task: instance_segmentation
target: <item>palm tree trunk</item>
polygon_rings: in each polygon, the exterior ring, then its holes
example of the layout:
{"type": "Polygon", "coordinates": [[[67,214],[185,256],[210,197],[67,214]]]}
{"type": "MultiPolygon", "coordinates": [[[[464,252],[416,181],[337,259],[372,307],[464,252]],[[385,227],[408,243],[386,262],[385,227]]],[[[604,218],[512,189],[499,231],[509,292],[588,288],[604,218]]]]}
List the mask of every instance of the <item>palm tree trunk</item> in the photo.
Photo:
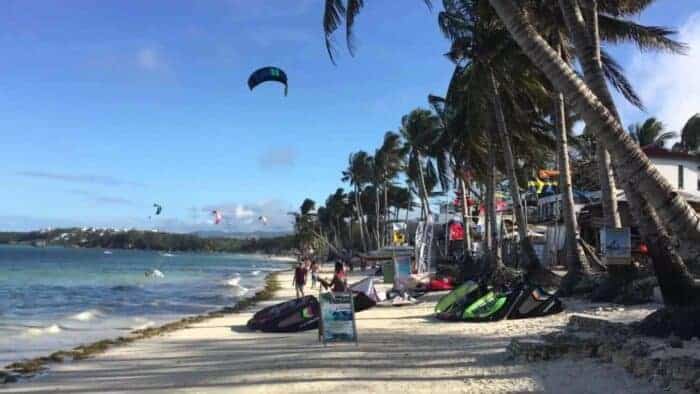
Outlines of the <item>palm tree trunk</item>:
{"type": "Polygon", "coordinates": [[[577,224],[574,209],[574,201],[571,174],[571,169],[568,154],[568,128],[566,122],[566,110],[563,95],[560,93],[554,93],[556,131],[557,141],[557,151],[560,175],[559,176],[559,181],[563,205],[563,216],[566,233],[565,246],[567,273],[562,283],[566,292],[571,292],[576,284],[584,277],[589,276],[591,272],[589,264],[578,243],[577,224]]]}
{"type": "Polygon", "coordinates": [[[680,257],[674,250],[671,237],[659,222],[658,217],[648,203],[642,199],[636,198],[628,201],[630,207],[639,222],[639,229],[643,240],[648,246],[657,280],[666,305],[681,306],[696,306],[700,301],[700,286],[690,273],[680,257]]]}
{"type": "Polygon", "coordinates": [[[503,266],[501,258],[501,254],[498,235],[497,218],[495,199],[496,183],[496,149],[494,141],[496,134],[491,127],[491,138],[489,142],[489,156],[487,190],[487,205],[486,209],[488,213],[487,218],[490,244],[488,245],[490,264],[494,272],[499,271],[503,266]]]}
{"type": "Polygon", "coordinates": [[[513,202],[513,209],[517,221],[519,240],[523,259],[522,266],[530,272],[542,267],[528,236],[527,222],[523,208],[514,160],[510,136],[506,124],[497,84],[493,71],[491,69],[489,77],[489,94],[495,117],[498,134],[499,138],[502,142],[503,153],[509,180],[511,195],[513,202]]]}
{"type": "Polygon", "coordinates": [[[375,228],[376,233],[377,249],[380,249],[382,246],[380,226],[380,216],[381,218],[380,212],[381,208],[380,206],[379,187],[378,183],[375,187],[375,216],[376,216],[375,220],[376,230],[375,228]]]}
{"type": "Polygon", "coordinates": [[[687,240],[700,241],[700,218],[682,197],[678,195],[626,132],[616,118],[575,73],[533,28],[522,11],[514,4],[513,0],[489,0],[515,40],[534,64],[548,77],[557,90],[561,91],[590,128],[597,133],[599,140],[609,151],[622,179],[632,182],[656,212],[661,220],[673,233],[683,237],[687,240]]]}
{"type": "Polygon", "coordinates": [[[459,182],[462,195],[462,219],[464,227],[464,255],[471,253],[471,241],[470,226],[471,220],[469,217],[469,209],[467,191],[466,184],[465,186],[466,181],[462,174],[459,178],[459,182]]]}
{"type": "Polygon", "coordinates": [[[355,189],[356,211],[358,216],[358,220],[360,232],[362,248],[363,248],[363,252],[367,252],[367,246],[364,229],[362,207],[361,207],[359,187],[356,184],[355,189]]]}
{"type": "Polygon", "coordinates": [[[383,230],[384,242],[385,246],[391,242],[389,236],[390,232],[388,228],[389,216],[388,189],[388,183],[385,181],[383,190],[384,202],[384,225],[383,230]]]}
{"type": "Polygon", "coordinates": [[[431,214],[431,209],[430,211],[428,196],[427,189],[425,181],[423,167],[420,155],[416,154],[417,155],[420,183],[421,198],[423,202],[426,216],[431,214]]]}
{"type": "MultiPolygon", "coordinates": [[[[602,68],[599,41],[597,11],[597,0],[590,0],[588,26],[587,30],[579,8],[574,1],[560,0],[559,3],[566,23],[573,39],[579,60],[584,72],[584,80],[593,92],[616,118],[619,123],[620,119],[607,86],[602,68]]],[[[601,200],[603,209],[605,225],[609,227],[621,227],[621,222],[617,205],[616,191],[610,156],[608,152],[603,145],[599,143],[596,148],[596,152],[601,189],[601,200]]]]}

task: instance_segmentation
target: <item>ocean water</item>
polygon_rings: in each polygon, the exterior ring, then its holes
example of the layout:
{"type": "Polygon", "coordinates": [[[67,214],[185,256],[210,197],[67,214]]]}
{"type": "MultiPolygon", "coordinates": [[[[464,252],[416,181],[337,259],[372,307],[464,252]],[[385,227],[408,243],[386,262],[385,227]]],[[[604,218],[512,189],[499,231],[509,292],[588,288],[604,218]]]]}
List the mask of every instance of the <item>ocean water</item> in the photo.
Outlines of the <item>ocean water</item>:
{"type": "Polygon", "coordinates": [[[226,306],[232,306],[243,297],[251,296],[264,285],[264,277],[269,272],[289,267],[287,263],[255,255],[174,253],[146,251],[61,248],[52,247],[38,248],[27,246],[0,246],[0,368],[10,362],[48,354],[59,349],[68,349],[78,345],[127,334],[133,330],[159,325],[187,315],[199,314],[226,306]]]}

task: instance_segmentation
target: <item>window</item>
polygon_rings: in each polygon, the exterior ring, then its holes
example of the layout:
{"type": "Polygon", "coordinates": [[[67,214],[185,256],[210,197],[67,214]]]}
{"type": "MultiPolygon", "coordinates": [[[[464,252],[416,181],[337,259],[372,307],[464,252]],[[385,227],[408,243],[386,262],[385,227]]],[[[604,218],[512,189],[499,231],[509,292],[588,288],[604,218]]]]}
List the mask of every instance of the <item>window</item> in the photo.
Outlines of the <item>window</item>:
{"type": "Polygon", "coordinates": [[[678,168],[678,188],[679,190],[684,188],[684,167],[681,165],[679,165],[678,168]]]}

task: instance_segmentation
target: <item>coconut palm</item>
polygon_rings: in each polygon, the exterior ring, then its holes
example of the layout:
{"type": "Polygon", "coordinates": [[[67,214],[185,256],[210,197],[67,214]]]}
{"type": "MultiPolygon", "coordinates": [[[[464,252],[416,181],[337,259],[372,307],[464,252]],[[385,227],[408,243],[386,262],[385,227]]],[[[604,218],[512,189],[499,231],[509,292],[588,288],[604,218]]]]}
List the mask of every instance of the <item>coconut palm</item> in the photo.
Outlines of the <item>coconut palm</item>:
{"type": "Polygon", "coordinates": [[[325,204],[330,220],[329,226],[334,234],[334,240],[337,247],[342,247],[343,241],[343,225],[345,218],[348,217],[348,210],[346,202],[347,196],[342,188],[338,188],[334,193],[330,194],[326,200],[325,204]]]}
{"type": "Polygon", "coordinates": [[[692,116],[685,124],[681,131],[681,141],[675,144],[674,145],[673,149],[677,151],[692,152],[697,153],[700,149],[700,113],[692,116]]]}
{"type": "MultiPolygon", "coordinates": [[[[638,197],[635,193],[640,193],[642,198],[637,205],[646,206],[659,222],[655,227],[659,233],[666,230],[660,224],[666,226],[684,242],[697,242],[700,238],[700,218],[681,196],[674,192],[672,187],[651,163],[639,147],[623,129],[613,110],[609,109],[606,104],[611,104],[612,100],[600,99],[551,48],[532,26],[523,12],[512,0],[489,0],[515,39],[529,57],[547,76],[556,88],[562,91],[589,127],[596,132],[599,140],[610,152],[621,179],[625,179],[625,187],[630,199],[638,197]]],[[[687,271],[679,259],[668,258],[666,262],[677,275],[673,277],[675,286],[666,286],[666,288],[676,288],[680,285],[683,290],[678,292],[688,295],[684,299],[695,299],[694,294],[698,292],[697,286],[685,285],[692,282],[683,276],[687,271]]],[[[601,77],[594,78],[596,65],[587,67],[586,64],[597,62],[595,56],[586,60],[587,56],[582,56],[585,76],[588,67],[595,69],[588,72],[591,85],[596,86],[603,92],[607,87],[600,83],[601,77]]],[[[578,36],[586,37],[580,23],[576,23],[578,36]]]]}
{"type": "Polygon", "coordinates": [[[385,228],[388,220],[388,187],[404,166],[403,158],[404,154],[400,136],[396,133],[390,131],[385,133],[382,145],[375,152],[374,159],[372,163],[373,183],[377,192],[375,204],[376,212],[376,227],[379,232],[378,241],[378,247],[383,246],[385,236],[387,232],[385,228]],[[380,223],[380,217],[383,217],[384,227],[380,223]],[[384,203],[380,203],[380,197],[384,203]],[[383,212],[380,212],[383,206],[383,212]]]}
{"type": "Polygon", "coordinates": [[[637,186],[637,191],[645,197],[664,223],[673,233],[690,240],[700,241],[700,218],[681,196],[674,192],[672,187],[652,164],[638,146],[624,130],[613,114],[578,76],[556,53],[532,26],[523,12],[512,0],[489,0],[515,40],[536,66],[543,71],[557,89],[564,93],[565,97],[573,106],[590,128],[596,132],[600,142],[608,149],[618,166],[620,178],[637,186]]]}
{"type": "Polygon", "coordinates": [[[364,186],[371,181],[371,156],[364,151],[359,151],[349,155],[347,170],[343,171],[341,180],[345,182],[349,182],[354,189],[355,207],[360,229],[363,251],[367,251],[367,240],[366,227],[364,219],[364,213],[362,209],[361,198],[361,192],[364,186]]]}
{"type": "Polygon", "coordinates": [[[429,181],[436,178],[436,172],[432,161],[429,157],[432,152],[432,148],[437,135],[437,131],[439,127],[439,121],[438,117],[428,110],[419,108],[412,111],[407,115],[403,116],[401,122],[401,127],[399,132],[404,142],[403,149],[407,156],[408,169],[407,174],[412,181],[418,185],[419,196],[421,201],[421,213],[423,217],[431,214],[429,203],[429,181]]]}
{"type": "Polygon", "coordinates": [[[628,130],[631,136],[641,147],[650,146],[655,146],[661,148],[665,147],[666,142],[677,137],[677,133],[670,131],[665,131],[665,125],[654,117],[650,117],[642,123],[636,123],[628,126],[628,130]]]}
{"type": "MultiPolygon", "coordinates": [[[[472,124],[472,128],[485,128],[496,132],[490,135],[495,144],[489,144],[489,154],[495,155],[498,147],[501,152],[513,203],[513,210],[517,221],[524,268],[531,272],[538,271],[540,264],[528,237],[527,224],[521,196],[514,150],[513,138],[528,138],[538,134],[535,124],[540,118],[538,106],[548,103],[549,96],[545,88],[539,82],[541,78],[502,26],[493,12],[484,1],[444,0],[445,10],[439,14],[439,22],[441,29],[452,42],[452,47],[448,56],[456,62],[465,62],[471,75],[469,94],[480,96],[487,116],[480,119],[481,125],[472,124]],[[509,124],[515,124],[519,133],[512,133],[509,124]]],[[[495,161],[491,156],[487,186],[489,197],[495,192],[495,161]]],[[[491,219],[496,218],[490,200],[488,204],[491,219]]],[[[491,252],[498,253],[498,247],[494,245],[491,252]]],[[[492,233],[498,231],[494,226],[489,226],[492,233]]],[[[468,110],[481,112],[479,107],[468,110]]],[[[517,144],[521,146],[537,146],[537,144],[529,145],[517,144]]],[[[492,243],[498,238],[492,235],[492,243]]],[[[498,268],[497,257],[494,266],[498,268]]],[[[472,102],[479,98],[473,97],[472,102]]]]}

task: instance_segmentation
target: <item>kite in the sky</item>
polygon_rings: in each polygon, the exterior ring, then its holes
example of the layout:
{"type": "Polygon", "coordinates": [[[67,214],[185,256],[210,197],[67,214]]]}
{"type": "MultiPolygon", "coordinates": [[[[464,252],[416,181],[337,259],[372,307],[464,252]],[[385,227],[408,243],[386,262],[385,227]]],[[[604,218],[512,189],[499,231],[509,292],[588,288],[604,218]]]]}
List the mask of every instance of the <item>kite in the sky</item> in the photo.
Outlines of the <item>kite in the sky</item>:
{"type": "Polygon", "coordinates": [[[218,224],[222,221],[223,217],[222,213],[221,212],[217,210],[213,210],[212,213],[214,216],[214,224],[218,224]]]}
{"type": "Polygon", "coordinates": [[[263,67],[253,72],[250,76],[248,80],[248,85],[251,91],[252,90],[261,83],[269,81],[276,81],[284,84],[285,88],[284,93],[286,97],[287,93],[288,87],[287,77],[286,73],[279,68],[275,67],[263,67]]]}
{"type": "Polygon", "coordinates": [[[261,216],[257,219],[264,225],[267,225],[267,222],[268,220],[266,216],[261,216]]]}
{"type": "Polygon", "coordinates": [[[160,215],[162,211],[162,206],[154,202],[153,207],[156,208],[155,213],[155,215],[160,215]]]}

